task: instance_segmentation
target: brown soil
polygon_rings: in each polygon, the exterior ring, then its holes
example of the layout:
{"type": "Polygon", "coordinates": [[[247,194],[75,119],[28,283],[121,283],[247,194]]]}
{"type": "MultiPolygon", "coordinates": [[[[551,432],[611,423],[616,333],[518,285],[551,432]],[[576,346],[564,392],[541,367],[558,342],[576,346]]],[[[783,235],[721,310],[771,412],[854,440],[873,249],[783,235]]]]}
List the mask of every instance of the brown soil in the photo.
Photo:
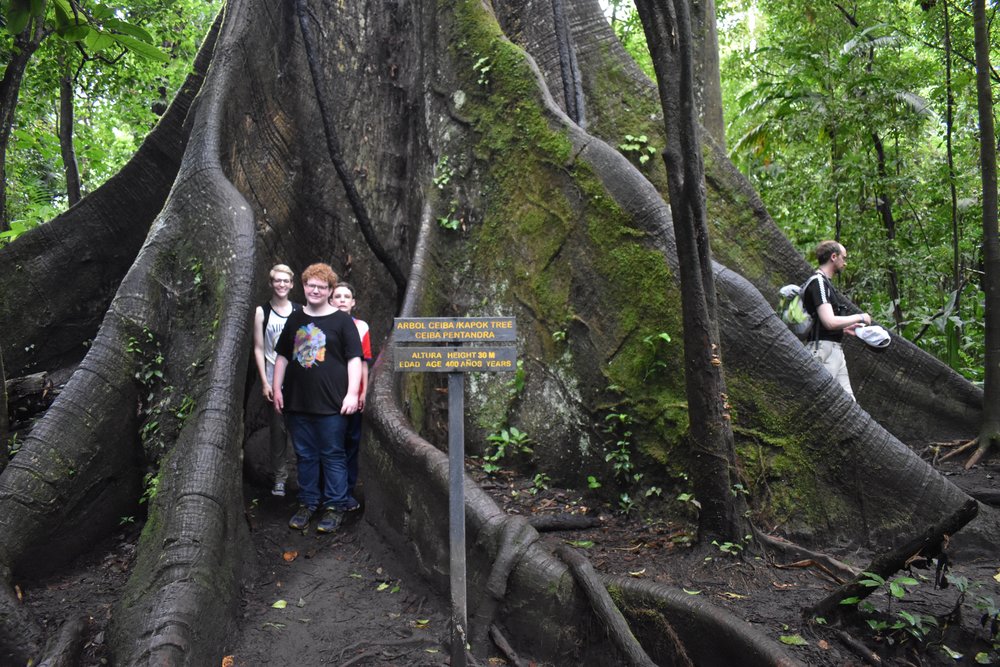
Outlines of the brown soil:
{"type": "MultiPolygon", "coordinates": [[[[287,529],[294,502],[247,488],[248,513],[259,568],[244,591],[240,631],[226,651],[235,667],[266,665],[448,665],[448,599],[429,588],[402,557],[387,546],[357,511],[336,535],[287,529]],[[283,599],[284,609],[273,606],[283,599]]],[[[776,641],[805,643],[785,646],[788,653],[809,665],[852,665],[864,663],[835,629],[805,622],[800,611],[826,596],[837,584],[819,568],[779,556],[730,555],[716,546],[691,547],[692,525],[647,517],[636,511],[627,516],[571,490],[535,488],[530,479],[487,478],[471,463],[469,470],[508,512],[523,514],[585,514],[601,518],[598,527],[586,530],[547,533],[542,537],[554,547],[569,542],[588,555],[598,571],[659,581],[707,599],[758,627],[776,641]]],[[[982,587],[968,593],[959,618],[953,613],[959,594],[955,587],[935,591],[932,570],[914,570],[912,576],[922,582],[892,604],[882,592],[870,598],[877,609],[895,617],[899,610],[942,618],[945,634],[933,629],[922,642],[899,631],[877,633],[862,624],[844,627],[859,642],[880,654],[884,665],[973,665],[976,653],[985,652],[997,664],[998,654],[990,648],[974,602],[981,595],[1000,601],[998,562],[955,562],[951,571],[982,587]],[[957,660],[945,653],[944,645],[965,657],[957,660]]],[[[85,667],[110,663],[104,633],[112,607],[132,564],[138,527],[129,525],[56,578],[17,583],[27,605],[53,632],[64,619],[69,608],[90,618],[85,647],[78,664],[85,667]]],[[[952,470],[965,486],[993,487],[999,469],[986,466],[968,473],[952,470]]],[[[868,553],[833,554],[862,569],[871,561],[868,553]]],[[[487,663],[506,664],[497,654],[487,663]]]]}

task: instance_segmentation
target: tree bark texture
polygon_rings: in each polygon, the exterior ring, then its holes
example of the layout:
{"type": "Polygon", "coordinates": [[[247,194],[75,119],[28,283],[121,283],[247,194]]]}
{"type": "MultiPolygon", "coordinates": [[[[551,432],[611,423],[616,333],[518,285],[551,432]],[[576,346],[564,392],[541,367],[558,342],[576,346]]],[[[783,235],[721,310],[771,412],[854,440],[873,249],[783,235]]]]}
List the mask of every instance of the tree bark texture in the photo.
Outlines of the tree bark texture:
{"type": "Polygon", "coordinates": [[[706,215],[705,178],[695,93],[694,52],[689,6],[685,0],[669,3],[639,1],[636,6],[642,20],[657,76],[665,123],[666,146],[663,157],[668,174],[669,197],[677,246],[683,314],[685,379],[692,452],[691,472],[696,496],[701,504],[699,515],[699,534],[704,541],[714,537],[739,544],[750,531],[745,516],[747,506],[743,495],[735,491],[742,486],[738,472],[720,342],[716,293],[706,215]]]}
{"type": "MultiPolygon", "coordinates": [[[[623,55],[594,0],[563,3],[581,78],[588,129],[574,122],[549,92],[564,89],[555,35],[525,27],[554,20],[552,2],[453,0],[428,3],[387,2],[307,3],[321,48],[313,85],[293,2],[230,1],[195,103],[198,72],[126,169],[62,216],[0,250],[0,344],[10,377],[83,361],[0,477],[0,638],[5,650],[36,627],[13,602],[10,584],[27,571],[53,567],[51,540],[68,560],[138,509],[146,473],[158,480],[128,589],[113,614],[114,664],[218,664],[233,626],[247,549],[240,484],[243,426],[256,418],[242,413],[252,305],[267,298],[266,269],[280,260],[297,269],[324,260],[360,289],[359,312],[373,326],[373,341],[385,352],[392,315],[515,315],[525,387],[512,396],[506,376],[478,376],[468,383],[467,438],[476,445],[497,420],[518,426],[542,443],[532,463],[570,485],[604,462],[608,410],[632,414],[636,456],[650,480],[668,478],[661,460],[681,455],[689,425],[684,390],[679,265],[662,164],[637,169],[616,148],[625,133],[646,133],[657,147],[666,145],[655,89],[623,55]],[[359,229],[325,144],[317,95],[328,103],[343,157],[384,251],[407,271],[407,300],[397,312],[394,282],[359,229]],[[652,356],[643,339],[661,331],[677,342],[652,356]],[[444,230],[434,221],[450,213],[463,220],[459,230],[444,230]],[[175,416],[182,401],[195,407],[183,418],[175,416]]],[[[709,232],[716,261],[706,268],[714,281],[730,399],[740,415],[737,445],[767,485],[753,507],[797,537],[869,543],[892,540],[901,526],[931,524],[968,498],[903,445],[968,433],[982,410],[982,393],[903,340],[879,354],[847,346],[860,405],[848,399],[772,311],[778,286],[801,279],[810,269],[772,224],[755,193],[715,145],[704,150],[709,232]]],[[[432,442],[434,377],[395,378],[383,355],[373,366],[363,473],[367,492],[366,515],[443,589],[447,573],[447,458],[432,442]]],[[[511,566],[502,600],[488,616],[524,655],[563,664],[614,664],[621,656],[598,632],[587,602],[563,565],[532,542],[511,566]]],[[[623,586],[626,602],[659,608],[695,664],[791,664],[776,641],[744,628],[714,642],[713,628],[740,624],[711,611],[686,624],[691,596],[623,586]]],[[[486,587],[509,520],[484,492],[466,480],[470,590],[486,587]]],[[[985,507],[969,529],[968,546],[995,546],[997,511],[985,507]]],[[[632,628],[652,659],[664,662],[656,647],[659,625],[632,628]]]]}
{"type": "Polygon", "coordinates": [[[983,190],[983,243],[985,270],[984,286],[985,296],[985,371],[983,416],[978,436],[979,448],[969,461],[969,465],[979,461],[989,449],[1000,443],[1000,235],[998,229],[997,160],[989,54],[990,42],[984,0],[975,0],[974,5],[974,19],[977,96],[980,130],[981,171],[983,190]]]}
{"type": "Polygon", "coordinates": [[[73,80],[67,65],[63,65],[63,71],[59,81],[59,111],[58,134],[66,181],[66,190],[69,206],[75,205],[81,199],[81,182],[74,144],[73,80]]]}

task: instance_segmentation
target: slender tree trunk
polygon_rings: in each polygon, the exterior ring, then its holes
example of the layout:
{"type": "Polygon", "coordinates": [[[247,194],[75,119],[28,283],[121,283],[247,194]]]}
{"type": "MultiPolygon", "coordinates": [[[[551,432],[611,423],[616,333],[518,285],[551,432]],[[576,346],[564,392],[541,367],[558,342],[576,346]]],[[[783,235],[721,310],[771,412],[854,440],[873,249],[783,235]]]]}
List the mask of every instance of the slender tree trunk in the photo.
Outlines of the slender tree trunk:
{"type": "Polygon", "coordinates": [[[723,371],[717,313],[717,302],[706,216],[704,167],[695,93],[694,50],[688,1],[682,0],[660,3],[650,0],[640,0],[637,5],[657,75],[666,128],[667,144],[663,155],[668,174],[670,201],[680,269],[684,338],[685,378],[693,459],[692,471],[696,495],[701,504],[699,527],[701,538],[718,537],[735,542],[741,542],[749,527],[744,518],[746,504],[742,495],[733,492],[738,488],[738,476],[725,379],[723,371]]]}
{"type": "MultiPolygon", "coordinates": [[[[954,107],[955,103],[952,76],[952,51],[950,18],[947,1],[942,3],[944,27],[943,45],[944,49],[946,83],[946,152],[951,210],[953,266],[953,312],[961,321],[961,298],[962,286],[959,219],[953,145],[954,119],[954,107]]],[[[958,361],[958,344],[961,337],[961,325],[950,318],[947,325],[948,364],[956,369],[958,361]]]]}
{"type": "Polygon", "coordinates": [[[885,231],[890,253],[887,270],[888,290],[893,307],[893,316],[897,332],[901,330],[903,319],[900,303],[900,297],[895,257],[895,237],[896,225],[893,213],[884,145],[878,133],[872,132],[873,143],[876,150],[877,162],[877,170],[879,181],[876,187],[876,206],[885,231]]]}
{"type": "Polygon", "coordinates": [[[970,467],[979,461],[1000,438],[1000,239],[998,235],[996,140],[994,125],[989,55],[990,43],[986,15],[985,0],[976,0],[974,4],[974,17],[977,95],[980,129],[981,170],[983,193],[983,239],[985,266],[984,288],[985,292],[985,372],[983,417],[979,433],[979,446],[975,454],[968,460],[966,467],[970,467]]]}
{"type": "Polygon", "coordinates": [[[62,74],[60,78],[60,107],[58,127],[58,133],[66,180],[66,188],[69,205],[74,206],[81,198],[81,185],[74,145],[74,118],[73,95],[73,81],[68,63],[62,62],[62,74]]]}
{"type": "Polygon", "coordinates": [[[6,202],[6,154],[14,122],[16,108],[23,76],[30,59],[44,37],[42,22],[31,19],[23,32],[15,38],[12,58],[8,64],[0,81],[0,231],[9,230],[9,223],[6,202]]]}

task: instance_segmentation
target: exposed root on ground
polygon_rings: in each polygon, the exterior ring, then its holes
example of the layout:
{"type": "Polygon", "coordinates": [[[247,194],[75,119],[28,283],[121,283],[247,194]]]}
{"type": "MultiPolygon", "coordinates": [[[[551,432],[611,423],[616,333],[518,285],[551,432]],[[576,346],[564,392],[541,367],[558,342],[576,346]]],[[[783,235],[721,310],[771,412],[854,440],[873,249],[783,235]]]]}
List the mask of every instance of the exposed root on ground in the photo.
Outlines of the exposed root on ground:
{"type": "Polygon", "coordinates": [[[755,530],[755,538],[763,545],[774,550],[793,555],[801,560],[788,564],[773,564],[779,568],[802,567],[815,566],[838,583],[842,583],[855,577],[858,573],[857,569],[824,553],[813,551],[779,537],[766,534],[760,531],[755,530]]]}
{"type": "MultiPolygon", "coordinates": [[[[656,667],[654,663],[633,635],[628,623],[612,599],[589,560],[570,547],[563,545],[556,549],[555,554],[568,565],[575,579],[587,596],[595,613],[606,630],[609,636],[625,657],[628,665],[635,667],[656,667]]],[[[691,664],[688,658],[683,664],[691,664]]]]}
{"type": "MultiPolygon", "coordinates": [[[[887,579],[891,575],[907,566],[918,556],[928,560],[939,556],[946,548],[949,537],[957,532],[977,515],[979,506],[975,500],[970,499],[958,510],[938,523],[929,527],[919,535],[900,547],[876,557],[865,571],[873,573],[887,579]]],[[[850,582],[840,587],[820,602],[804,611],[805,617],[819,616],[829,618],[836,616],[843,610],[840,602],[849,597],[865,598],[877,589],[860,584],[864,574],[859,574],[850,582]]]]}

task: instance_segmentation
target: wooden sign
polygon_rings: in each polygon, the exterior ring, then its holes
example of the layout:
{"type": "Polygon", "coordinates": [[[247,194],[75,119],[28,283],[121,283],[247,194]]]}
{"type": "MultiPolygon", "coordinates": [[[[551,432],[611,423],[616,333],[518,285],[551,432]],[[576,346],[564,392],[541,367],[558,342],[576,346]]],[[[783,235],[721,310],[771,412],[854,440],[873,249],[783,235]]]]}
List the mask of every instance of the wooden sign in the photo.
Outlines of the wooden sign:
{"type": "Polygon", "coordinates": [[[513,372],[517,369],[516,348],[512,347],[397,347],[393,349],[395,370],[406,372],[513,372]]]}
{"type": "Polygon", "coordinates": [[[394,318],[394,341],[399,342],[438,343],[459,342],[483,343],[488,342],[511,342],[516,340],[516,327],[514,318],[496,317],[472,317],[468,318],[394,318]]]}

